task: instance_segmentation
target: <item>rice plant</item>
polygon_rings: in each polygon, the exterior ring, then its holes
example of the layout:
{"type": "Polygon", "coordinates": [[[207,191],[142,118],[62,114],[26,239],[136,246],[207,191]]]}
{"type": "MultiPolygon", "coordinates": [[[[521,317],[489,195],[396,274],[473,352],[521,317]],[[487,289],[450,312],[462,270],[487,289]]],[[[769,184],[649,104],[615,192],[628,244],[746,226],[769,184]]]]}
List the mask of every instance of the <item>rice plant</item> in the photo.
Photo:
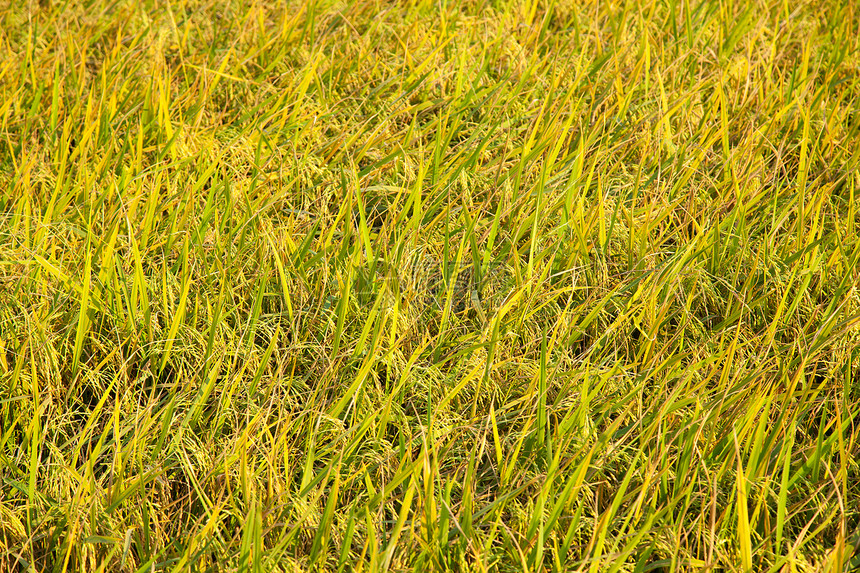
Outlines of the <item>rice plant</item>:
{"type": "Polygon", "coordinates": [[[860,570],[860,5],[850,0],[787,1],[356,0],[0,0],[0,571],[568,571],[597,572],[698,571],[835,572],[860,570]]]}

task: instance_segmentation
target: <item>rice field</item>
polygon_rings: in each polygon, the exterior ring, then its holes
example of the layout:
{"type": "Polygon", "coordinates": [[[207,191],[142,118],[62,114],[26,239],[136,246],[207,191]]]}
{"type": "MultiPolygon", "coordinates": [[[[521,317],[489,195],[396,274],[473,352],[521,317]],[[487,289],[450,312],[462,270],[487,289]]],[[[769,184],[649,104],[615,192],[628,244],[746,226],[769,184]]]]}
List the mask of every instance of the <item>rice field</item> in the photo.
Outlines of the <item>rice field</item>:
{"type": "Polygon", "coordinates": [[[860,570],[860,6],[851,0],[588,0],[138,0],[0,0],[0,572],[272,571],[835,572],[860,570]]]}

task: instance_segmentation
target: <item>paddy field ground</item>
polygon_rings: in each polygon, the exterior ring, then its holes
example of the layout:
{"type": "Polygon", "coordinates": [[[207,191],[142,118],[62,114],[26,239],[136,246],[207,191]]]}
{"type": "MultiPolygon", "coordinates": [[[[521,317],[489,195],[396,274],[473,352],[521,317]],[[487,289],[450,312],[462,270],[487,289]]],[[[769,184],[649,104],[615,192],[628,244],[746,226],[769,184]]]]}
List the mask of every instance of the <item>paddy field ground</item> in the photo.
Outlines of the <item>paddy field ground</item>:
{"type": "Polygon", "coordinates": [[[860,569],[860,4],[852,1],[527,1],[0,0],[0,571],[586,571],[590,573],[703,571],[836,572],[860,569]]]}

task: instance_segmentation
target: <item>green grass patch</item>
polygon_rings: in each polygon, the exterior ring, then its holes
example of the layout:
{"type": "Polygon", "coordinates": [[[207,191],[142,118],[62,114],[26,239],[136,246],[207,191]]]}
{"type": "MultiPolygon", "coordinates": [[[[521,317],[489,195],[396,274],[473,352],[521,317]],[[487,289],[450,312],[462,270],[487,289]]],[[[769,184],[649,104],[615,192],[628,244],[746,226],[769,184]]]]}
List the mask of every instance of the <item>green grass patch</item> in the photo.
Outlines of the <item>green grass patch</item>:
{"type": "Polygon", "coordinates": [[[0,2],[0,568],[4,571],[696,571],[842,571],[860,567],[860,234],[860,10],[849,0],[798,3],[678,0],[629,2],[507,1],[26,0],[0,2]]]}

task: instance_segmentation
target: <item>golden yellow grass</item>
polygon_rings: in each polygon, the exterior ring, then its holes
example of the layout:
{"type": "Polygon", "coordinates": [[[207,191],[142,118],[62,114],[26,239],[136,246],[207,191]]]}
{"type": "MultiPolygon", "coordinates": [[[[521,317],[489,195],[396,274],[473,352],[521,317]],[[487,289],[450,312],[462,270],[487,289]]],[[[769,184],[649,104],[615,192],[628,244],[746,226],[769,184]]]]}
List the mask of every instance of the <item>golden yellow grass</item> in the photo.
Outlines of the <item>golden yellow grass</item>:
{"type": "Polygon", "coordinates": [[[860,8],[852,1],[423,2],[0,0],[0,571],[62,571],[843,571],[860,566],[860,429],[857,195],[860,185],[860,8]]]}

